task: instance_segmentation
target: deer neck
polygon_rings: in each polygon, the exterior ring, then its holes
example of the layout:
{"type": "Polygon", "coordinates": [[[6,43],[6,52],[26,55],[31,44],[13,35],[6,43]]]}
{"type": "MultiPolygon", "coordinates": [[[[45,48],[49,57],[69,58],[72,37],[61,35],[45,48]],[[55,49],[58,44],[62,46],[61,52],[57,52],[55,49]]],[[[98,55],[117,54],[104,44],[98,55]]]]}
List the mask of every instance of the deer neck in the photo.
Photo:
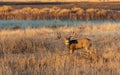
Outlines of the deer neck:
{"type": "Polygon", "coordinates": [[[66,41],[65,44],[69,49],[70,47],[70,40],[68,41],[66,41]]]}

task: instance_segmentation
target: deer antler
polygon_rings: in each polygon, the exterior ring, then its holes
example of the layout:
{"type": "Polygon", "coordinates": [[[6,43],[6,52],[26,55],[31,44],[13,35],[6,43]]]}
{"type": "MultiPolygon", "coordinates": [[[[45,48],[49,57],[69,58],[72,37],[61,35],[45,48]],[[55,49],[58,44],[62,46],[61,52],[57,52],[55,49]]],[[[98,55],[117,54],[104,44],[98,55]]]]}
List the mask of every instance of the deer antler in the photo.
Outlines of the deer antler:
{"type": "Polygon", "coordinates": [[[72,31],[70,36],[68,37],[70,38],[75,37],[77,34],[73,31],[72,31]]]}
{"type": "Polygon", "coordinates": [[[61,37],[61,33],[59,32],[57,32],[57,38],[60,39],[61,37]]]}
{"type": "Polygon", "coordinates": [[[72,36],[69,36],[68,39],[70,40],[72,36]]]}

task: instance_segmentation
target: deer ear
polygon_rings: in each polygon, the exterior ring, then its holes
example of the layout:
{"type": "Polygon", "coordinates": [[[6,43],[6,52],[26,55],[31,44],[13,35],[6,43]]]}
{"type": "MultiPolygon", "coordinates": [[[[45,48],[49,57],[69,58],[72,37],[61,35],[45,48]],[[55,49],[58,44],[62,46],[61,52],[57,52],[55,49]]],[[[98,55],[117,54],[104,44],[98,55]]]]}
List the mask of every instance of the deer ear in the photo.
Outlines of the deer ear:
{"type": "Polygon", "coordinates": [[[63,40],[66,40],[68,38],[64,37],[63,36],[63,40]]]}
{"type": "Polygon", "coordinates": [[[69,36],[68,39],[70,40],[72,36],[69,36]]]}

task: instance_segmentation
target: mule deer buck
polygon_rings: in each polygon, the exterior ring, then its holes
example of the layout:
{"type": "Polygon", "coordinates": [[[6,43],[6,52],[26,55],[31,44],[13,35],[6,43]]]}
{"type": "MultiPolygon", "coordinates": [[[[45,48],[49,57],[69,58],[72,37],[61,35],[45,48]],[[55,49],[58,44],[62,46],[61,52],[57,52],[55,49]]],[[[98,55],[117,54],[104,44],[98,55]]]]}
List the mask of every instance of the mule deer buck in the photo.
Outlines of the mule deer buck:
{"type": "Polygon", "coordinates": [[[72,40],[71,41],[71,36],[67,38],[64,38],[64,42],[67,47],[70,51],[70,55],[74,53],[74,50],[81,49],[83,48],[87,50],[86,51],[90,53],[90,49],[91,43],[90,42],[91,40],[87,38],[80,38],[72,40]]]}

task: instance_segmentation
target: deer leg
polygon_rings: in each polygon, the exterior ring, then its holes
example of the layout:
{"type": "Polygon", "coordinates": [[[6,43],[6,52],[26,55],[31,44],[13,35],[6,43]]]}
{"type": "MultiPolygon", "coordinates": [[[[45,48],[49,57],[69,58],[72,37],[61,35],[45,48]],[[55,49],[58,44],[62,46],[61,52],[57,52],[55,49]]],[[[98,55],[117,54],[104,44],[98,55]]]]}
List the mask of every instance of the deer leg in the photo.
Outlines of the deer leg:
{"type": "Polygon", "coordinates": [[[85,49],[87,53],[91,54],[91,52],[89,48],[87,47],[85,47],[85,49]]]}
{"type": "Polygon", "coordinates": [[[87,53],[92,54],[96,54],[96,51],[90,50],[89,46],[88,48],[86,48],[87,53]]]}
{"type": "Polygon", "coordinates": [[[74,51],[75,50],[70,50],[70,55],[72,55],[74,51]]]}

